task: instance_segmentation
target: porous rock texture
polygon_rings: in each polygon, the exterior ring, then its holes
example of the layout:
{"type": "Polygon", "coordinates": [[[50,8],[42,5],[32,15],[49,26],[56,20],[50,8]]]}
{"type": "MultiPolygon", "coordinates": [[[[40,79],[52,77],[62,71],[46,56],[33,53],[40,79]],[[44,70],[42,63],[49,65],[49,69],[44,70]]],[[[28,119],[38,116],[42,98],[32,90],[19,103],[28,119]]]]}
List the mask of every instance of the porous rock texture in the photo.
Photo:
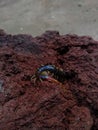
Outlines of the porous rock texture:
{"type": "Polygon", "coordinates": [[[21,34],[17,35],[13,35],[7,34],[2,30],[0,30],[0,130],[98,130],[98,42],[93,40],[91,37],[86,36],[68,35],[70,34],[65,35],[61,35],[56,31],[46,31],[43,35],[35,37],[28,35],[21,34]],[[34,84],[33,79],[31,82],[31,76],[35,73],[36,69],[42,65],[42,64],[52,64],[63,69],[65,71],[72,71],[76,74],[71,77],[65,80],[63,84],[46,81],[40,82],[34,84]]]}

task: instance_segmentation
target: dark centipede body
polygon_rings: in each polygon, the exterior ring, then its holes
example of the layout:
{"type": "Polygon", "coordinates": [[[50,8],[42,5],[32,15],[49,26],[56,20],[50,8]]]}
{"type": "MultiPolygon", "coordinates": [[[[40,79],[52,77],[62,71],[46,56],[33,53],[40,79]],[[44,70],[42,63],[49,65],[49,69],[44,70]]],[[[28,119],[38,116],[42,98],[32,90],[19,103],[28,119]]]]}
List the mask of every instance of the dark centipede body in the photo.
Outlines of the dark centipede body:
{"type": "Polygon", "coordinates": [[[72,70],[67,72],[67,70],[65,73],[65,71],[61,69],[55,68],[53,73],[53,77],[60,82],[62,82],[62,83],[66,80],[72,79],[75,75],[74,71],[72,71],[72,70]]]}
{"type": "Polygon", "coordinates": [[[63,83],[66,79],[69,80],[67,79],[71,79],[75,76],[75,72],[71,70],[72,71],[66,72],[63,70],[58,68],[53,65],[47,64],[49,65],[40,66],[42,67],[38,68],[34,76],[35,76],[36,80],[40,80],[41,78],[41,80],[48,79],[50,77],[51,77],[57,80],[58,81],[63,83]],[[43,74],[44,71],[44,76],[43,74]]]}

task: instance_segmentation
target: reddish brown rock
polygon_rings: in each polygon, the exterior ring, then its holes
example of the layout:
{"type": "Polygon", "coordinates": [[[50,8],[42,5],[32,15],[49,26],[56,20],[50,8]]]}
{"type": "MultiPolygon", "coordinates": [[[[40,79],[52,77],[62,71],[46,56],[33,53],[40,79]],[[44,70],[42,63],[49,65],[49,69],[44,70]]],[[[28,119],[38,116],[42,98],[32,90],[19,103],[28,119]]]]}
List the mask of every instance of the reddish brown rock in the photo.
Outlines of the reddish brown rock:
{"type": "Polygon", "coordinates": [[[32,36],[24,35],[9,35],[5,33],[1,29],[0,38],[0,130],[48,130],[46,129],[55,130],[98,130],[98,42],[93,40],[91,37],[84,36],[70,35],[60,35],[59,32],[53,31],[47,31],[44,35],[33,38],[32,36]],[[64,84],[55,83],[46,81],[40,82],[34,85],[33,81],[30,80],[31,76],[35,73],[36,69],[42,64],[46,64],[48,63],[53,64],[67,71],[71,71],[76,75],[72,75],[71,78],[66,78],[64,84]]]}

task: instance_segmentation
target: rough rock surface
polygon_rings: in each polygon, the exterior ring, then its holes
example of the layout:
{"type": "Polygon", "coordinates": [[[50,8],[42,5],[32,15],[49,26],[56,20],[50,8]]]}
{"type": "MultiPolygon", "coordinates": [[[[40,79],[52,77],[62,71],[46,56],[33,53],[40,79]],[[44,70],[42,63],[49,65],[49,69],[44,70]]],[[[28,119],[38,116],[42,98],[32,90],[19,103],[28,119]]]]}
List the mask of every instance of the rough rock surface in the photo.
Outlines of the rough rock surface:
{"type": "Polygon", "coordinates": [[[42,36],[34,37],[26,35],[12,35],[6,34],[2,29],[0,32],[0,130],[98,130],[98,42],[93,40],[92,38],[87,36],[67,35],[60,35],[59,32],[53,31],[49,31],[45,32],[42,36]],[[29,78],[34,74],[36,69],[42,64],[46,64],[48,63],[53,64],[67,71],[71,70],[75,72],[76,76],[70,79],[65,80],[64,84],[55,83],[46,81],[38,82],[38,84],[34,84],[29,78]]]}

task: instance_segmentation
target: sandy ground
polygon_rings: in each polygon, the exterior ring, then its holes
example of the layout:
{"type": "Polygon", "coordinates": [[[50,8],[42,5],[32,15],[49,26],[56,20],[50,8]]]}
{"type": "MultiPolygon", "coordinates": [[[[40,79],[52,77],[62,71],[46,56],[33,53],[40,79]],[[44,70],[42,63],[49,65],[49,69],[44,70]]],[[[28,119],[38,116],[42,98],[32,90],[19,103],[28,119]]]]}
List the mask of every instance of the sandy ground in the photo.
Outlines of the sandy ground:
{"type": "Polygon", "coordinates": [[[9,33],[15,34],[22,33],[31,34],[34,36],[39,35],[46,31],[47,30],[56,30],[60,31],[61,34],[74,33],[80,35],[89,35],[98,40],[98,28],[97,30],[98,22],[98,0],[0,0],[0,28],[4,29],[5,30],[9,33]]]}

